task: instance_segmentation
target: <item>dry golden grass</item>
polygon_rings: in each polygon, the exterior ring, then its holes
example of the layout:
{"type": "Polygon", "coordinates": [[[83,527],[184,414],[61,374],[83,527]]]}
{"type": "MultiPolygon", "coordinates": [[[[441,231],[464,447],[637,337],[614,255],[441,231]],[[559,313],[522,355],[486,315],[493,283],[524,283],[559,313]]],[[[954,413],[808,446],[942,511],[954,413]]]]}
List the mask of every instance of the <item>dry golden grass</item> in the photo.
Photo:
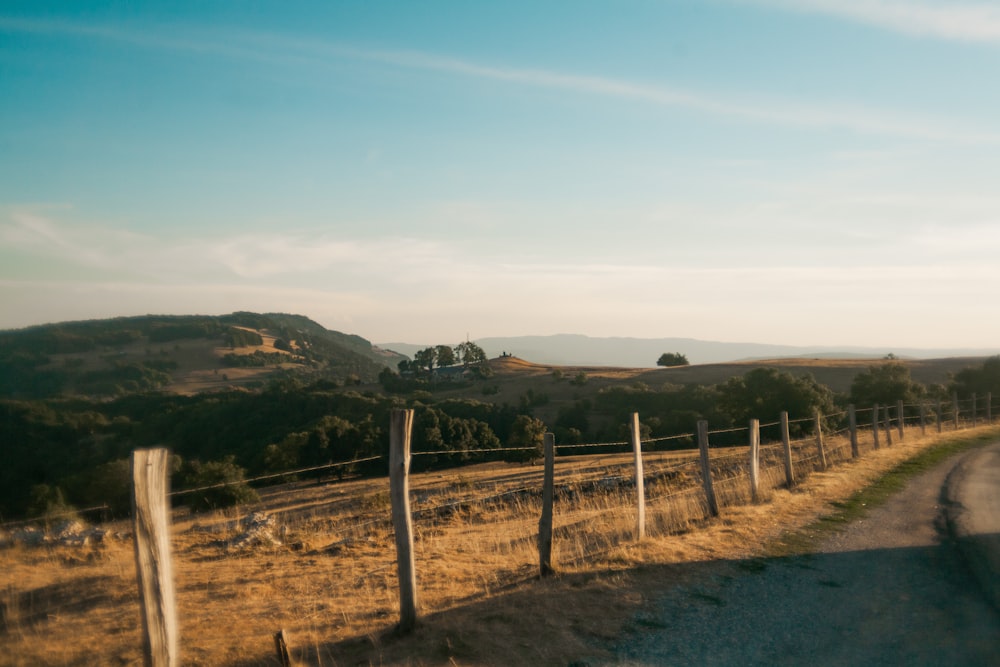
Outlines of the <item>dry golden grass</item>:
{"type": "MultiPolygon", "coordinates": [[[[554,552],[556,576],[539,581],[536,542],[541,472],[540,466],[492,464],[411,477],[421,623],[413,636],[397,637],[391,632],[398,612],[394,548],[385,480],[358,480],[335,484],[299,483],[266,491],[260,504],[283,524],[282,545],[233,552],[225,547],[246,510],[194,517],[175,511],[173,543],[184,665],[275,665],[272,635],[280,628],[288,629],[294,655],[303,664],[332,665],[377,664],[452,665],[561,664],[601,652],[648,600],[714,560],[752,558],[786,530],[804,526],[902,460],[940,439],[912,428],[903,441],[874,452],[866,433],[860,460],[850,460],[849,445],[841,438],[827,439],[828,457],[837,464],[825,472],[814,471],[814,442],[795,443],[797,486],[787,490],[779,451],[771,444],[762,449],[763,502],[750,505],[744,448],[713,451],[713,469],[722,518],[707,519],[700,475],[690,452],[650,453],[644,457],[647,479],[647,540],[635,542],[634,488],[612,480],[630,476],[631,454],[557,458],[554,552]]],[[[7,665],[139,664],[141,643],[139,613],[131,540],[123,539],[92,547],[12,547],[0,551],[0,632],[4,646],[0,661],[7,665]]]]}

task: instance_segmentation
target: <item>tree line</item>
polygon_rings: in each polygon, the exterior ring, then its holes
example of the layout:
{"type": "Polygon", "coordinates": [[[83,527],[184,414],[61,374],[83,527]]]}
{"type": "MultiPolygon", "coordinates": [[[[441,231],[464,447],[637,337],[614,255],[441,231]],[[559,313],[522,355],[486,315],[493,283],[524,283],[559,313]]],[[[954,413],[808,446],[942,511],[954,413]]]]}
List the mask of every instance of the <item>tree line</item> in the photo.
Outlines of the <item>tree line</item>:
{"type": "MultiPolygon", "coordinates": [[[[952,392],[1000,395],[1000,355],[956,374],[949,385],[926,386],[913,380],[906,365],[892,360],[875,364],[854,378],[849,392],[838,395],[812,377],[764,367],[715,385],[666,385],[656,388],[640,384],[610,386],[559,408],[553,423],[542,423],[536,412],[547,404],[541,383],[519,399],[501,403],[441,397],[422,389],[398,393],[360,392],[327,380],[304,384],[292,377],[275,381],[260,391],[181,396],[147,393],[100,401],[72,398],[36,400],[0,400],[0,433],[5,465],[0,468],[0,520],[50,513],[58,508],[85,507],[107,503],[118,513],[128,512],[127,456],[137,447],[168,446],[174,454],[173,488],[180,490],[222,482],[236,482],[232,486],[177,499],[196,508],[220,506],[252,497],[253,489],[239,481],[250,477],[371,457],[382,459],[309,475],[368,475],[385,473],[389,416],[393,407],[410,407],[416,410],[413,440],[415,470],[494,460],[521,460],[537,456],[543,432],[552,430],[559,444],[625,441],[629,414],[639,411],[644,439],[692,432],[697,421],[704,418],[716,428],[744,426],[751,417],[767,420],[786,410],[792,420],[811,418],[817,410],[829,415],[851,402],[859,407],[949,398],[952,392]]],[[[653,447],[686,447],[694,443],[674,440],[653,447]]],[[[716,444],[745,444],[737,433],[729,443],[721,436],[716,444]]]]}

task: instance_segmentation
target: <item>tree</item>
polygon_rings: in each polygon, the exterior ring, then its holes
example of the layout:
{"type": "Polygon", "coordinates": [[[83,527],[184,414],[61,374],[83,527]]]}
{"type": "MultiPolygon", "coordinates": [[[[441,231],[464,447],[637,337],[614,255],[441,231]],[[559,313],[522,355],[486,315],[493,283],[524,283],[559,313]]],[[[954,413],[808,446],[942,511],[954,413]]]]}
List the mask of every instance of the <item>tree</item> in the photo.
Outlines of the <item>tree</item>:
{"type": "Polygon", "coordinates": [[[454,349],[447,345],[437,345],[435,348],[435,352],[438,366],[441,367],[451,366],[456,364],[456,357],[454,349]]]}
{"type": "Polygon", "coordinates": [[[685,366],[689,365],[689,362],[685,355],[680,353],[663,353],[657,361],[657,365],[664,367],[685,366]]]}
{"type": "Polygon", "coordinates": [[[508,441],[508,448],[525,448],[520,451],[505,452],[505,460],[512,461],[527,461],[541,457],[544,453],[544,436],[546,429],[544,422],[527,415],[518,415],[512,426],[510,437],[508,441]]]}
{"type": "Polygon", "coordinates": [[[489,377],[492,373],[487,357],[483,349],[474,343],[467,341],[456,346],[455,350],[459,359],[465,368],[472,370],[481,378],[489,377]]]}
{"type": "Polygon", "coordinates": [[[994,397],[1000,396],[1000,355],[987,358],[980,368],[970,367],[964,369],[955,374],[954,380],[951,385],[951,390],[965,396],[975,393],[984,396],[988,393],[992,393],[994,397]]]}
{"type": "Polygon", "coordinates": [[[820,384],[810,375],[797,376],[774,368],[757,368],[741,377],[733,377],[719,387],[719,407],[736,423],[745,423],[752,418],[770,420],[778,417],[782,411],[787,411],[791,420],[812,417],[817,409],[823,412],[831,412],[833,405],[833,392],[827,387],[820,384]]]}
{"type": "Polygon", "coordinates": [[[881,405],[895,404],[898,399],[908,403],[918,400],[926,395],[926,387],[910,378],[910,369],[903,363],[896,361],[889,362],[869,367],[866,371],[855,376],[850,389],[850,399],[853,404],[860,406],[869,406],[877,403],[881,405]]]}
{"type": "Polygon", "coordinates": [[[433,347],[429,347],[415,353],[413,362],[416,367],[426,369],[428,373],[432,373],[437,359],[437,350],[433,347]]]}

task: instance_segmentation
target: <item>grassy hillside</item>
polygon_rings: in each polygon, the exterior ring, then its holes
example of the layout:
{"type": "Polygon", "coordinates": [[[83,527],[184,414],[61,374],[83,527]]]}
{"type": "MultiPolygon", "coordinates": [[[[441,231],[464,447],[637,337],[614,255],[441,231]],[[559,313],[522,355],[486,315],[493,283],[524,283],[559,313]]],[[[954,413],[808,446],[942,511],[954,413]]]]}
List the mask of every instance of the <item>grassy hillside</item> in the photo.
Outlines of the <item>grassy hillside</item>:
{"type": "Polygon", "coordinates": [[[41,398],[57,396],[118,396],[153,390],[185,393],[261,386],[276,378],[295,377],[307,380],[323,379],[355,383],[374,380],[385,366],[395,367],[402,356],[378,349],[361,337],[331,331],[301,315],[238,313],[222,316],[148,316],[51,324],[0,333],[0,396],[20,398],[41,398]]]}

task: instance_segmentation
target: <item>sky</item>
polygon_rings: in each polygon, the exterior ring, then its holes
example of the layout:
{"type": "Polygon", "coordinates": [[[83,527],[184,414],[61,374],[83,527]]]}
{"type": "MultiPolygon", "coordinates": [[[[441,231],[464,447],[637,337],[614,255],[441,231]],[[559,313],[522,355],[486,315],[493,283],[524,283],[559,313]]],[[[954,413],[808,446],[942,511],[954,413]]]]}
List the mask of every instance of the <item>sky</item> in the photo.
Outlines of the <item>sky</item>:
{"type": "Polygon", "coordinates": [[[1000,147],[1000,1],[946,0],[609,0],[466,2],[27,2],[0,3],[0,329],[51,322],[148,314],[222,314],[240,310],[296,313],[375,342],[454,343],[470,338],[567,333],[645,338],[678,337],[777,344],[906,347],[1000,347],[1000,147]]]}

